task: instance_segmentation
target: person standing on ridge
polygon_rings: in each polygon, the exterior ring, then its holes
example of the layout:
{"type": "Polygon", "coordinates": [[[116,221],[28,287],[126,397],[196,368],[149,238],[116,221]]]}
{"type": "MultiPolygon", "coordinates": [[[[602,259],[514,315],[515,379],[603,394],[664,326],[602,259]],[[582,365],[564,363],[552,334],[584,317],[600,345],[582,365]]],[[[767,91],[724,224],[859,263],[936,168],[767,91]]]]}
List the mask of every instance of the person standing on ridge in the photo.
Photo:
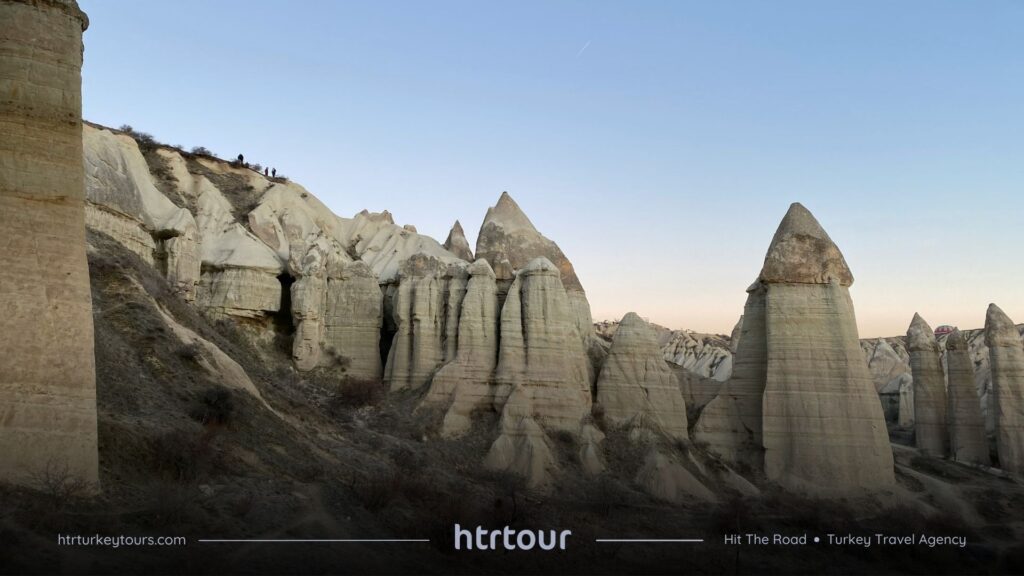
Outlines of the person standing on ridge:
{"type": "Polygon", "coordinates": [[[273,177],[276,177],[276,168],[273,168],[271,172],[273,177]]]}

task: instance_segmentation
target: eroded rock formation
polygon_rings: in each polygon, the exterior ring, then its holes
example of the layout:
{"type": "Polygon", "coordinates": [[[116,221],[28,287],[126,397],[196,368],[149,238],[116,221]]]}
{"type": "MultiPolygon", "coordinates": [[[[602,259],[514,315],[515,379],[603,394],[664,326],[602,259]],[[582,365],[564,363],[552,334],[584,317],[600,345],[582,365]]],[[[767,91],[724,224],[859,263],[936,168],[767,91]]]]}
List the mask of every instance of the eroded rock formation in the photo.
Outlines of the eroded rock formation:
{"type": "Polygon", "coordinates": [[[1024,344],[1016,327],[1007,315],[996,304],[990,304],[986,314],[985,339],[991,359],[992,381],[992,403],[990,407],[994,420],[997,452],[1001,468],[1017,475],[1024,475],[1024,344]]]}
{"type": "Polygon", "coordinates": [[[967,344],[959,330],[956,330],[946,338],[947,398],[948,403],[947,418],[949,429],[950,455],[956,461],[974,464],[990,465],[991,461],[985,431],[984,422],[974,380],[974,371],[967,344]]]}
{"type": "MultiPolygon", "coordinates": [[[[581,283],[571,263],[558,246],[539,232],[518,205],[507,192],[503,192],[495,206],[488,209],[478,235],[476,249],[476,257],[486,259],[494,269],[500,282],[507,275],[505,261],[515,270],[519,270],[538,257],[544,257],[555,266],[566,294],[572,319],[579,335],[589,353],[599,355],[597,350],[589,350],[595,346],[590,306],[581,283]]],[[[596,376],[598,367],[595,362],[588,362],[588,378],[592,381],[596,376]]]]}
{"type": "Polygon", "coordinates": [[[760,469],[763,465],[762,422],[762,407],[767,365],[767,348],[765,340],[765,310],[766,288],[759,280],[749,287],[731,378],[722,385],[716,397],[708,403],[695,426],[693,438],[708,445],[709,449],[732,462],[739,462],[760,469]]]}
{"type": "Polygon", "coordinates": [[[82,33],[89,22],[73,0],[28,1],[8,0],[0,3],[0,202],[0,246],[4,246],[0,276],[0,308],[4,311],[0,344],[0,481],[40,487],[47,477],[65,477],[70,481],[81,480],[98,489],[97,420],[92,302],[86,257],[81,104],[82,33]]]}
{"type": "Polygon", "coordinates": [[[380,352],[380,342],[383,317],[383,296],[375,275],[366,263],[359,261],[334,264],[329,260],[323,347],[329,355],[345,363],[347,374],[354,378],[369,380],[381,379],[383,370],[380,352]]]}
{"type": "Polygon", "coordinates": [[[906,335],[906,341],[913,376],[915,425],[915,444],[923,453],[942,458],[948,454],[949,446],[948,429],[946,419],[947,404],[944,372],[941,362],[939,346],[935,338],[933,330],[921,316],[915,313],[906,335]]]}
{"type": "Polygon", "coordinates": [[[880,404],[858,341],[853,308],[847,289],[854,279],[841,253],[811,214],[802,205],[793,203],[779,227],[768,250],[760,276],[750,289],[732,378],[706,408],[695,428],[695,437],[728,458],[756,465],[762,464],[759,449],[764,448],[763,467],[768,478],[790,488],[836,493],[886,487],[894,483],[893,460],[880,404]]]}
{"type": "Polygon", "coordinates": [[[767,374],[764,399],[763,439],[766,477],[789,487],[810,486],[821,490],[837,492],[888,487],[894,483],[893,457],[881,407],[859,343],[853,306],[848,289],[854,279],[841,253],[810,212],[799,204],[793,204],[772,240],[760,278],[768,287],[765,310],[767,354],[767,374]]]}
{"type": "Polygon", "coordinates": [[[609,352],[598,377],[596,399],[603,409],[605,421],[621,426],[640,419],[647,425],[664,432],[667,436],[681,440],[688,439],[686,407],[676,378],[662,357],[654,332],[646,322],[634,313],[628,313],[621,321],[615,333],[609,352]]]}
{"type": "Polygon", "coordinates": [[[540,486],[549,482],[551,466],[544,429],[566,432],[578,437],[583,419],[590,414],[592,401],[587,371],[587,361],[558,269],[544,257],[533,260],[520,269],[508,293],[501,313],[499,358],[495,378],[495,409],[501,413],[501,434],[492,447],[485,463],[491,468],[524,475],[531,485],[540,486]]]}
{"type": "Polygon", "coordinates": [[[498,307],[497,290],[494,273],[488,263],[481,259],[473,263],[468,270],[470,276],[461,307],[458,323],[458,344],[454,360],[442,367],[433,378],[430,389],[424,400],[424,404],[441,406],[446,410],[441,429],[441,435],[447,437],[460,436],[470,429],[472,412],[491,409],[493,401],[493,390],[492,379],[497,362],[498,346],[498,307]]]}
{"type": "Polygon", "coordinates": [[[471,263],[474,259],[470,246],[460,222],[456,220],[443,246],[447,250],[456,256],[471,263]]]}

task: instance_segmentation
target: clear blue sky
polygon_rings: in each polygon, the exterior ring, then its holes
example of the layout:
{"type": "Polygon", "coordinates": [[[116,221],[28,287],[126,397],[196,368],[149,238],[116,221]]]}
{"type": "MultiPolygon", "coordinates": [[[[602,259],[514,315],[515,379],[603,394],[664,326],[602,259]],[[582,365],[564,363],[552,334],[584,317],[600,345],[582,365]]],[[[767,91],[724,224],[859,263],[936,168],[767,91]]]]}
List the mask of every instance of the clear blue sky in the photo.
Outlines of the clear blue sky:
{"type": "Polygon", "coordinates": [[[775,228],[791,201],[801,201],[816,215],[843,251],[858,280],[852,289],[862,336],[902,334],[916,310],[934,325],[981,326],[987,302],[994,301],[1019,322],[1024,322],[1024,1],[998,1],[558,2],[78,0],[93,22],[85,35],[84,116],[112,127],[127,123],[170,144],[203,145],[228,158],[243,152],[249,160],[275,166],[315,194],[340,215],[389,209],[397,219],[443,241],[453,220],[461,219],[472,244],[486,208],[508,189],[543,233],[558,242],[576,266],[598,320],[633,311],[670,327],[727,333],[735,321],[775,228]]]}

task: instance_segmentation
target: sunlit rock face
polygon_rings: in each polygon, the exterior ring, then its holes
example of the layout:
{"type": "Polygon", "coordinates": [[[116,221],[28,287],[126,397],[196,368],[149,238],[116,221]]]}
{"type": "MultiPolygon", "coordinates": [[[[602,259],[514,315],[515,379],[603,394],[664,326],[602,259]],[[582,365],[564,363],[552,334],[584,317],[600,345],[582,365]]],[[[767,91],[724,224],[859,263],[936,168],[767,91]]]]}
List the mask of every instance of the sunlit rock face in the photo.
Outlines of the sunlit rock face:
{"type": "Polygon", "coordinates": [[[177,206],[156,188],[146,162],[135,140],[129,136],[86,125],[83,134],[83,145],[86,197],[86,222],[89,227],[104,232],[151,264],[159,266],[174,288],[188,300],[195,299],[201,268],[201,234],[196,220],[188,209],[177,206]]]}
{"type": "Polygon", "coordinates": [[[81,100],[82,33],[89,22],[73,0],[23,1],[0,1],[0,245],[4,246],[0,273],[0,305],[4,315],[0,349],[0,481],[37,487],[48,474],[67,474],[70,481],[81,480],[99,489],[93,316],[85,238],[83,139],[81,100]]]}
{"type": "Polygon", "coordinates": [[[915,314],[908,330],[906,340],[913,377],[915,425],[915,444],[923,453],[942,458],[948,454],[949,446],[948,430],[946,418],[947,403],[944,372],[941,361],[939,347],[932,329],[920,315],[915,314]]]}
{"type": "MultiPolygon", "coordinates": [[[[595,358],[600,356],[593,332],[593,322],[589,302],[572,264],[555,242],[547,238],[536,229],[530,220],[508,193],[504,192],[494,207],[488,209],[478,235],[476,247],[476,257],[486,259],[495,271],[499,280],[499,292],[501,292],[501,280],[509,274],[509,267],[513,270],[520,270],[536,258],[543,257],[553,264],[559,274],[574,325],[588,353],[595,358]]],[[[599,367],[598,362],[587,360],[588,378],[593,383],[599,367]]]]}
{"type": "Polygon", "coordinates": [[[987,311],[985,327],[985,339],[991,359],[992,383],[992,410],[996,435],[996,444],[1000,467],[1018,476],[1024,476],[1024,345],[1017,328],[1006,314],[996,304],[991,304],[987,311]]]}
{"type": "Polygon", "coordinates": [[[469,430],[473,412],[492,409],[493,387],[492,380],[497,362],[498,344],[498,298],[494,272],[486,261],[481,259],[472,264],[468,269],[469,279],[459,310],[457,346],[454,359],[439,370],[434,376],[429,390],[423,401],[424,406],[441,406],[445,411],[440,433],[444,437],[459,437],[469,430]]]}
{"type": "Polygon", "coordinates": [[[946,338],[947,398],[948,403],[947,418],[949,429],[950,455],[956,461],[974,464],[989,465],[991,461],[985,431],[984,421],[974,381],[974,369],[968,350],[968,346],[960,331],[956,330],[946,338]]]}
{"type": "Polygon", "coordinates": [[[586,356],[558,270],[547,258],[536,258],[519,270],[506,298],[501,312],[499,357],[495,375],[494,408],[501,413],[501,433],[489,452],[486,463],[489,468],[527,475],[530,485],[541,486],[549,483],[554,464],[547,449],[546,430],[567,432],[578,438],[585,417],[589,416],[592,403],[586,356]]]}
{"type": "Polygon", "coordinates": [[[763,467],[767,477],[788,488],[836,494],[887,487],[894,483],[893,460],[881,407],[858,338],[853,307],[848,288],[854,279],[841,253],[811,214],[801,204],[793,204],[779,227],[768,250],[761,274],[750,289],[731,381],[723,385],[717,398],[709,403],[696,426],[695,437],[725,457],[763,467]]]}

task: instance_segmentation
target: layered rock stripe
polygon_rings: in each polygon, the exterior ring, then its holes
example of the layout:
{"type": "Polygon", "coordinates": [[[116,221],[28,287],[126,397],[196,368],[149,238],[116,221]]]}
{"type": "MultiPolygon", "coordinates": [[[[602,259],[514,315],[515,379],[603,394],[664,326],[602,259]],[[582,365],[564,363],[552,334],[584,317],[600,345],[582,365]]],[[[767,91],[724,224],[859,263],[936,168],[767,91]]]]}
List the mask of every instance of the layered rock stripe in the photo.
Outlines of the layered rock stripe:
{"type": "Polygon", "coordinates": [[[2,0],[0,4],[0,159],[0,245],[5,256],[0,271],[0,308],[3,318],[0,361],[0,480],[37,487],[48,474],[66,474],[98,488],[97,426],[93,324],[85,239],[84,184],[81,96],[82,34],[89,22],[73,0],[52,0],[45,2],[2,0]]]}

